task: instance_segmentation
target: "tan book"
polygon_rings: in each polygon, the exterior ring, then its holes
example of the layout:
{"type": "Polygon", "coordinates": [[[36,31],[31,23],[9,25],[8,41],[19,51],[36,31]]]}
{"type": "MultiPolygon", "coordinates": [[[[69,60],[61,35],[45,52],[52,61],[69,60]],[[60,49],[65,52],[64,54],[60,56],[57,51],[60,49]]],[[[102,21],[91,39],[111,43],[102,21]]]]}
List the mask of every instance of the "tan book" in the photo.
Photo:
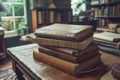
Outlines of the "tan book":
{"type": "Polygon", "coordinates": [[[119,25],[120,24],[110,23],[112,24],[108,24],[108,28],[115,31],[116,33],[117,28],[119,25]]]}
{"type": "Polygon", "coordinates": [[[42,46],[42,45],[45,46],[49,46],[58,47],[71,48],[75,49],[82,50],[86,49],[89,45],[89,44],[93,42],[93,37],[89,37],[89,38],[83,41],[77,42],[70,41],[58,40],[54,39],[42,38],[32,38],[32,42],[35,43],[37,43],[42,46]]]}
{"type": "Polygon", "coordinates": [[[117,28],[117,33],[120,34],[120,27],[117,28]]]}
{"type": "Polygon", "coordinates": [[[91,26],[83,25],[78,25],[64,24],[60,24],[56,23],[56,24],[49,25],[41,28],[39,28],[35,31],[35,35],[38,37],[43,38],[47,38],[60,40],[73,41],[79,41],[84,38],[89,37],[87,36],[93,33],[92,28],[91,26]]]}
{"type": "MultiPolygon", "coordinates": [[[[99,53],[98,49],[91,50],[90,52],[87,52],[83,54],[78,53],[81,55],[75,56],[69,55],[61,52],[50,49],[45,47],[39,46],[38,51],[39,49],[39,51],[52,56],[62,59],[75,63],[79,63],[84,61],[87,60],[87,59],[99,54],[99,53]]],[[[92,46],[91,45],[91,47],[92,47],[92,46]]]]}
{"type": "Polygon", "coordinates": [[[112,42],[117,42],[115,43],[120,42],[120,34],[108,32],[103,32],[101,33],[96,33],[92,36],[96,39],[99,39],[112,42]]]}
{"type": "Polygon", "coordinates": [[[92,67],[96,65],[95,64],[99,63],[100,61],[101,63],[100,56],[100,55],[95,56],[87,60],[85,60],[85,61],[78,64],[77,64],[63,60],[49,55],[43,53],[38,51],[34,51],[33,54],[34,59],[39,60],[54,67],[63,71],[72,75],[76,76],[80,74],[82,70],[83,71],[84,70],[92,67]]]}

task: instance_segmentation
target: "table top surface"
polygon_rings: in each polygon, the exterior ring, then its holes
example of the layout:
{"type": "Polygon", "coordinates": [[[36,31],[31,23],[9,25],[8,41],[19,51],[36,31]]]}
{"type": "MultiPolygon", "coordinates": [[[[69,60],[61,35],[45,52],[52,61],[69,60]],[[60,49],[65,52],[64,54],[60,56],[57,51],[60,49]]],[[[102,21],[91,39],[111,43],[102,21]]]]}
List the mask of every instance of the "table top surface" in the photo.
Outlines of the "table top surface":
{"type": "MultiPolygon", "coordinates": [[[[66,73],[51,66],[42,62],[38,61],[33,58],[33,51],[38,49],[38,45],[36,44],[29,44],[27,45],[26,45],[15,47],[8,48],[7,50],[13,59],[15,58],[19,60],[17,61],[22,64],[32,72],[30,73],[32,73],[41,79],[46,80],[106,80],[101,76],[103,76],[103,72],[102,74],[100,69],[99,74],[98,71],[92,72],[94,73],[84,74],[79,77],[80,78],[73,77],[73,76],[66,73]]],[[[109,61],[107,60],[105,64],[110,65],[109,61]]],[[[105,79],[108,80],[115,80],[115,79],[105,79]]],[[[117,59],[118,62],[115,63],[120,63],[120,59],[119,62],[117,59]]],[[[103,60],[107,59],[103,57],[103,60]]],[[[112,77],[113,78],[112,75],[110,78],[112,77]]]]}

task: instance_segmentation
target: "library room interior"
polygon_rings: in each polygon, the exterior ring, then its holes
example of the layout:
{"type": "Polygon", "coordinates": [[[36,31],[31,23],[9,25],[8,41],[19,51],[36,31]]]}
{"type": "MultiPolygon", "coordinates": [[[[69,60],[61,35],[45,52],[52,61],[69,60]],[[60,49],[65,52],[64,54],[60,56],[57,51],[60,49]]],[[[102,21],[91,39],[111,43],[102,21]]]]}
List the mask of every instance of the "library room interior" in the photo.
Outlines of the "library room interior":
{"type": "Polygon", "coordinates": [[[120,0],[0,0],[0,80],[120,80],[120,0]]]}

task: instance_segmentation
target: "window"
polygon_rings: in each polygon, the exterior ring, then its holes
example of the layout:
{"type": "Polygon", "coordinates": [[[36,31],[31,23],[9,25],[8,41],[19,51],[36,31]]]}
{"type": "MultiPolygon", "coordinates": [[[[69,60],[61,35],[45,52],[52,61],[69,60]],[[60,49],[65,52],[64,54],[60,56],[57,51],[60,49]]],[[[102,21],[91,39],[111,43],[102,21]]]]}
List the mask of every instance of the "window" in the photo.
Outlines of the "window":
{"type": "Polygon", "coordinates": [[[6,12],[4,12],[1,14],[2,18],[2,27],[4,27],[5,31],[8,32],[14,32],[19,28],[23,26],[20,26],[27,23],[26,20],[27,22],[26,17],[26,11],[25,0],[1,0],[1,2],[5,5],[6,9],[6,12]]]}
{"type": "Polygon", "coordinates": [[[86,9],[86,0],[71,0],[71,7],[73,12],[73,16],[78,15],[80,14],[78,13],[85,11],[86,9]]]}

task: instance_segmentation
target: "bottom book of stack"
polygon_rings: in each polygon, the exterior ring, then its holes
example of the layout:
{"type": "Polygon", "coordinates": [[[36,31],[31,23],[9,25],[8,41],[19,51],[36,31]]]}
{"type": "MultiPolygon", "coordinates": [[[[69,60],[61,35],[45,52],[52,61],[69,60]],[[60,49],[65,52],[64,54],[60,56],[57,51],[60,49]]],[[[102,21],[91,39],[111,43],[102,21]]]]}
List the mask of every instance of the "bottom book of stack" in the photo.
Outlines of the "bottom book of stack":
{"type": "Polygon", "coordinates": [[[93,55],[90,59],[89,57],[88,59],[78,63],[71,62],[57,57],[49,55],[43,52],[41,52],[37,50],[38,51],[33,51],[33,55],[34,59],[41,61],[54,67],[65,72],[74,76],[77,77],[83,72],[88,69],[93,68],[94,71],[96,69],[92,67],[96,66],[96,64],[101,63],[100,54],[98,54],[94,56],[93,55]]]}

